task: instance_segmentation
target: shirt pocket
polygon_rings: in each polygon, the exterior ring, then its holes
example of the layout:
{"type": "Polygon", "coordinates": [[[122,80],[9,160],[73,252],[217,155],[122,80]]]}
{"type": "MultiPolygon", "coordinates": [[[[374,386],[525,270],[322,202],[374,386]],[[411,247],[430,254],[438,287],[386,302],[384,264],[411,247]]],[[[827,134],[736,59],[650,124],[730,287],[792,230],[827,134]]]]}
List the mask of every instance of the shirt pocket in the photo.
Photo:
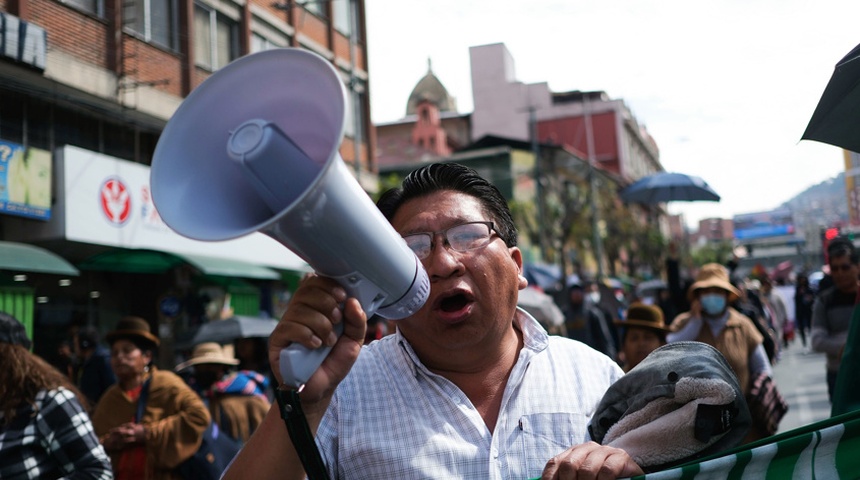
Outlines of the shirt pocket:
{"type": "Polygon", "coordinates": [[[549,459],[573,446],[583,443],[587,437],[586,433],[588,417],[579,413],[560,412],[556,413],[542,413],[520,416],[518,427],[518,437],[519,452],[528,471],[530,476],[540,476],[549,459]]]}

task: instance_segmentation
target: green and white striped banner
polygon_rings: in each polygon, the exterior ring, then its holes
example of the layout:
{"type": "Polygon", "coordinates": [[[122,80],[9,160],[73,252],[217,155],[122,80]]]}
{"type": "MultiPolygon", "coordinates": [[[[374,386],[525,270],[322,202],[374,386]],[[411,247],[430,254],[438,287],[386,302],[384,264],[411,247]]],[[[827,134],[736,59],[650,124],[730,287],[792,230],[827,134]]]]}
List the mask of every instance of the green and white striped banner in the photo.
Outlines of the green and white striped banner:
{"type": "Polygon", "coordinates": [[[860,478],[860,411],[855,411],[805,426],[705,458],[697,462],[637,477],[643,480],[691,480],[724,479],[775,480],[792,479],[805,480],[856,479],[860,478]]]}

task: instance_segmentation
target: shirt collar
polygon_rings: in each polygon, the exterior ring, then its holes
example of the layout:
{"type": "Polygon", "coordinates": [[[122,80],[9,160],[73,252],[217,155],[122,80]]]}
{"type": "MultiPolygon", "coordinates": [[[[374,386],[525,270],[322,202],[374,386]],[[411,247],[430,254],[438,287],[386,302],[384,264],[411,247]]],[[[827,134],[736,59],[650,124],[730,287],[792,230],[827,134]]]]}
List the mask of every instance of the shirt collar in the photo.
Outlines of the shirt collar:
{"type": "MultiPolygon", "coordinates": [[[[518,306],[513,321],[516,328],[520,330],[523,334],[523,341],[524,347],[522,352],[520,352],[520,359],[528,359],[547,348],[549,342],[549,338],[548,334],[538,321],[527,312],[518,306]]],[[[398,328],[394,335],[396,335],[396,344],[400,346],[403,353],[409,361],[407,364],[410,369],[413,376],[417,376],[421,371],[425,374],[432,374],[420,360],[409,342],[402,334],[398,328]]]]}

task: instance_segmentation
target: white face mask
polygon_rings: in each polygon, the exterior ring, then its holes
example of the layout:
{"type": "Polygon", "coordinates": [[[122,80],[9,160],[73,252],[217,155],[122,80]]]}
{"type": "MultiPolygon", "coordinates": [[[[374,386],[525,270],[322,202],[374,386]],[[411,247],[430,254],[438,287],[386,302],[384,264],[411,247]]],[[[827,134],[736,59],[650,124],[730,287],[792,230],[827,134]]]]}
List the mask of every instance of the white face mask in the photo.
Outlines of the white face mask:
{"type": "Polygon", "coordinates": [[[595,304],[599,303],[601,298],[601,294],[598,292],[589,292],[586,296],[586,297],[591,303],[595,304]]]}
{"type": "Polygon", "coordinates": [[[726,296],[722,294],[709,293],[701,295],[700,300],[704,313],[711,316],[717,316],[725,310],[727,301],[726,296]]]}

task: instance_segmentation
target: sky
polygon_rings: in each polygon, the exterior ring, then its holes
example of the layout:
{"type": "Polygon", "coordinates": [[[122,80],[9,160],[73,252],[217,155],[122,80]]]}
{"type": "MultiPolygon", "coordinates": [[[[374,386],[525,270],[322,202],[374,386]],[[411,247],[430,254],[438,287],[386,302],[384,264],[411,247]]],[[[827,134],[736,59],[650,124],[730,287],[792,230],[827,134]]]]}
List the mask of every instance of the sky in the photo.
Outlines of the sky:
{"type": "Polygon", "coordinates": [[[658,144],[664,170],[700,176],[722,197],[720,202],[671,202],[668,207],[670,214],[683,213],[687,224],[693,227],[700,219],[771,210],[811,186],[831,178],[845,169],[841,148],[800,138],[838,61],[860,42],[856,23],[860,17],[860,0],[721,0],[706,2],[679,0],[366,0],[371,111],[374,124],[402,119],[410,92],[426,72],[431,58],[433,72],[456,99],[460,114],[473,111],[468,47],[503,42],[514,58],[517,80],[527,83],[547,82],[553,92],[603,90],[613,99],[622,99],[658,144]]]}

